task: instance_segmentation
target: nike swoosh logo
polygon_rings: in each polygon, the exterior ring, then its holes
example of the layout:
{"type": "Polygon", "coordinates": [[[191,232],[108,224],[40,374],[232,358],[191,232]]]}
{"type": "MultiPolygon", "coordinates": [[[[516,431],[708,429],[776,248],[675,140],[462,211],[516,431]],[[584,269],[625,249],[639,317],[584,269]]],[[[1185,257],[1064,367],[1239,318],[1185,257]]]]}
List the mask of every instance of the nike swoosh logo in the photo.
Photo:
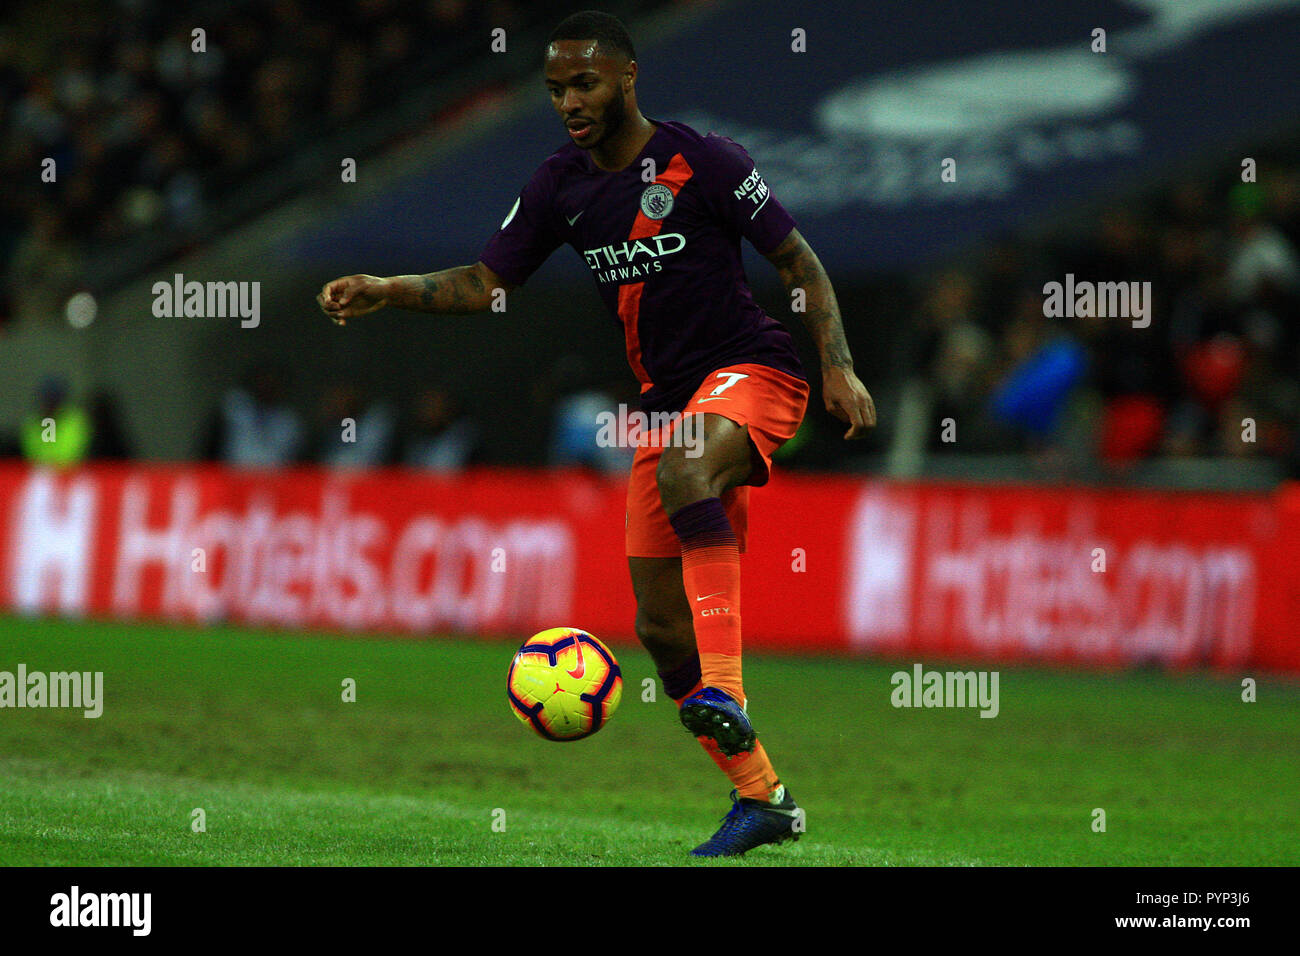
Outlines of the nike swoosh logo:
{"type": "Polygon", "coordinates": [[[585,662],[582,650],[582,644],[580,639],[575,638],[574,646],[577,654],[577,663],[575,668],[567,671],[568,675],[575,680],[580,679],[585,675],[585,662]]]}
{"type": "Polygon", "coordinates": [[[725,396],[719,396],[717,397],[707,397],[698,399],[696,403],[702,403],[717,400],[729,400],[729,398],[725,396]]]}
{"type": "Polygon", "coordinates": [[[586,210],[582,210],[576,215],[570,219],[566,217],[567,222],[571,227],[581,216],[586,210]]]}
{"type": "Polygon", "coordinates": [[[720,596],[726,593],[724,592],[715,592],[715,593],[703,596],[704,597],[696,596],[695,599],[697,602],[702,601],[715,596],[720,596]]]}

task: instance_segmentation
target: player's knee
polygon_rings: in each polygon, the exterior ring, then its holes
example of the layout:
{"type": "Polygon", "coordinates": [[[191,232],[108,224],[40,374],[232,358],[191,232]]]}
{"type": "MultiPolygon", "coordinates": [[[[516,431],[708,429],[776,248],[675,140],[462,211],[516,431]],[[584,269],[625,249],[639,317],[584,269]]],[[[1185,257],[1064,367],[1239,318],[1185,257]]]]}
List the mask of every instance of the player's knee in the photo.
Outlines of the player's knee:
{"type": "Polygon", "coordinates": [[[700,465],[698,459],[691,459],[676,455],[670,455],[666,452],[660,459],[656,474],[656,478],[662,504],[666,512],[670,514],[690,503],[715,495],[710,486],[707,472],[700,465]]]}

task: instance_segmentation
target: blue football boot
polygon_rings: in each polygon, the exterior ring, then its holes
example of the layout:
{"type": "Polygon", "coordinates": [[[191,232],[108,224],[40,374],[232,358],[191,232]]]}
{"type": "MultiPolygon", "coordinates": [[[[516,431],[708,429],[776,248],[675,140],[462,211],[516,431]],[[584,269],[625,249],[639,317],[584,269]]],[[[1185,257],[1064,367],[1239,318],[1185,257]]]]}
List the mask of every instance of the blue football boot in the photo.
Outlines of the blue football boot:
{"type": "Polygon", "coordinates": [[[705,687],[683,700],[679,712],[680,720],[693,736],[710,738],[715,741],[720,751],[728,757],[753,751],[756,741],[756,734],[741,704],[723,690],[713,687],[705,687]]]}
{"type": "Polygon", "coordinates": [[[719,857],[738,856],[756,847],[767,844],[776,844],[789,840],[798,840],[804,829],[805,813],[797,805],[784,786],[779,786],[771,803],[745,798],[739,798],[736,789],[730,794],[733,804],[716,833],[707,841],[694,849],[690,855],[700,857],[719,857]]]}

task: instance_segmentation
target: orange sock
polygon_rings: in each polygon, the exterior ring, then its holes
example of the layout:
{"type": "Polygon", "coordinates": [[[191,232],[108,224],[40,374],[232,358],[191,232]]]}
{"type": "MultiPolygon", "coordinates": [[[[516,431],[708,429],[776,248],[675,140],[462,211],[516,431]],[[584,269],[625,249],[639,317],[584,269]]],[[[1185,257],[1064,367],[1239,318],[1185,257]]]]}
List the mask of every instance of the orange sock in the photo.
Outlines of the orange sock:
{"type": "MultiPolygon", "coordinates": [[[[704,686],[718,687],[745,705],[741,662],[740,567],[738,543],[719,497],[699,500],[671,514],[670,521],[682,544],[683,581],[692,611],[702,681],[678,699],[678,703],[704,686]]],[[[697,738],[742,796],[767,802],[780,782],[761,743],[756,743],[753,752],[726,757],[711,738],[697,738]]]]}
{"type": "MultiPolygon", "coordinates": [[[[707,737],[696,738],[715,763],[729,778],[738,792],[739,796],[769,802],[773,791],[781,784],[761,743],[756,743],[753,752],[728,757],[720,752],[715,741],[707,737]]],[[[679,708],[682,700],[706,686],[702,681],[697,683],[678,700],[679,708]]]]}
{"type": "Polygon", "coordinates": [[[684,586],[691,607],[704,684],[724,690],[744,706],[741,660],[740,565],[738,545],[721,500],[715,497],[698,501],[675,512],[669,518],[682,544],[682,565],[684,586]]]}
{"type": "Polygon", "coordinates": [[[719,687],[745,706],[742,677],[739,552],[734,545],[698,548],[683,551],[683,580],[693,607],[694,627],[705,686],[719,687]]]}

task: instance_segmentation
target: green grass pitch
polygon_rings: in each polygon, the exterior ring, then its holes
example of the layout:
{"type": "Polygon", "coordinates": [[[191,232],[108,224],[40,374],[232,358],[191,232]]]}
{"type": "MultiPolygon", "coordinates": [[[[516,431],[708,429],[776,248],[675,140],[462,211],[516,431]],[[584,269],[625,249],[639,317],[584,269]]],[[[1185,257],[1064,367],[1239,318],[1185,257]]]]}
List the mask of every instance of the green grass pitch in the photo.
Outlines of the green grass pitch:
{"type": "MultiPolygon", "coordinates": [[[[515,644],[446,638],[424,640],[285,634],[227,627],[198,628],[4,618],[0,620],[0,669],[104,671],[104,713],[98,720],[67,710],[0,709],[0,865],[678,865],[727,810],[729,784],[675,720],[674,706],[656,685],[657,702],[643,701],[643,682],[654,670],[640,649],[616,645],[626,681],[622,705],[608,727],[585,742],[558,744],[538,739],[511,714],[503,679],[515,644]],[[357,701],[342,702],[343,679],[356,680],[357,701]],[[195,808],[205,813],[206,833],[190,827],[195,808]]],[[[752,655],[745,663],[752,715],[777,767],[808,813],[808,831],[798,843],[755,850],[740,865],[1293,865],[1300,861],[1295,826],[1300,770],[1300,688],[1262,679],[1256,703],[1242,703],[1239,679],[1070,673],[1001,669],[999,717],[982,720],[975,710],[894,709],[889,675],[912,664],[752,655]],[[1106,832],[1093,832],[1094,808],[1106,810],[1106,832]]]]}

